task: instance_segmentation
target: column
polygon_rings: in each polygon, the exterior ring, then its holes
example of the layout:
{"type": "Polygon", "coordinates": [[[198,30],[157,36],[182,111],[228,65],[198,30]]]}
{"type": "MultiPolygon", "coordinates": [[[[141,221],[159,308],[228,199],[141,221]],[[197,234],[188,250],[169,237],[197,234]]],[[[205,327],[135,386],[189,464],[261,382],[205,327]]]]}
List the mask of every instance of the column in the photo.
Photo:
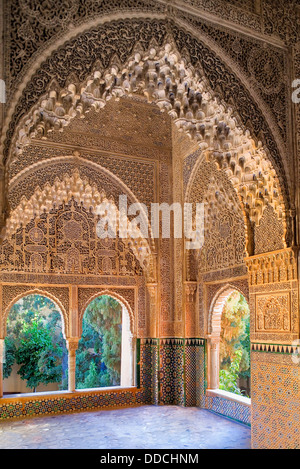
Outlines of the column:
{"type": "Polygon", "coordinates": [[[219,389],[219,355],[220,337],[210,337],[208,340],[208,368],[209,372],[208,379],[208,389],[219,389]]]}
{"type": "Polygon", "coordinates": [[[191,283],[185,283],[185,337],[189,338],[196,337],[196,300],[197,282],[191,283]]]}
{"type": "MultiPolygon", "coordinates": [[[[5,224],[5,213],[6,209],[5,190],[5,184],[4,175],[5,171],[3,165],[0,165],[0,232],[5,224]]],[[[1,103],[0,106],[1,108],[1,103]]],[[[1,122],[1,117],[0,120],[1,122]]]]}
{"type": "Polygon", "coordinates": [[[133,336],[130,329],[130,320],[129,315],[127,310],[123,305],[122,310],[122,332],[121,355],[121,372],[120,385],[126,387],[134,385],[134,343],[133,336]]]}
{"type": "Polygon", "coordinates": [[[0,397],[3,397],[3,366],[5,358],[5,340],[6,339],[2,338],[0,340],[0,397]]]}
{"type": "Polygon", "coordinates": [[[131,333],[129,338],[130,354],[130,364],[129,364],[131,372],[130,373],[130,384],[128,385],[132,386],[136,385],[136,340],[131,333]]]}
{"type": "Polygon", "coordinates": [[[76,351],[78,347],[78,343],[80,339],[80,338],[75,337],[77,338],[68,338],[67,341],[67,347],[69,352],[68,357],[68,389],[71,393],[75,391],[75,387],[76,379],[75,381],[76,363],[76,351]]]}
{"type": "Polygon", "coordinates": [[[157,284],[147,284],[147,289],[149,296],[149,308],[148,329],[147,327],[150,338],[156,338],[157,336],[157,317],[156,319],[157,311],[157,284]]]}

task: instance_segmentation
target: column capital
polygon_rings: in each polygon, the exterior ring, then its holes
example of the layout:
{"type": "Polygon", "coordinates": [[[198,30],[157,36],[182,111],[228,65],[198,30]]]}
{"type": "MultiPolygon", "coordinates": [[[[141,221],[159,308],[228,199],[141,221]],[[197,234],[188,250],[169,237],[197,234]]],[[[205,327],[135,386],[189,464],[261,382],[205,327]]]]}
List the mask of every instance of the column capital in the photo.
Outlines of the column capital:
{"type": "Polygon", "coordinates": [[[66,339],[67,347],[70,353],[71,352],[76,352],[80,338],[78,337],[71,337],[73,338],[68,338],[66,339]]]}
{"type": "Polygon", "coordinates": [[[220,344],[220,336],[214,336],[212,335],[207,337],[209,345],[212,347],[216,346],[220,344]]]}
{"type": "Polygon", "coordinates": [[[0,363],[4,363],[5,353],[5,338],[0,338],[0,363]]]}
{"type": "Polygon", "coordinates": [[[76,351],[78,347],[78,343],[80,339],[79,337],[70,337],[66,339],[68,351],[69,351],[68,358],[68,388],[70,392],[74,392],[76,388],[76,380],[75,376],[76,370],[76,351]]]}
{"type": "Polygon", "coordinates": [[[3,365],[5,357],[5,340],[4,338],[0,338],[0,397],[3,397],[3,365]]]}
{"type": "Polygon", "coordinates": [[[150,295],[151,296],[155,296],[157,291],[158,284],[156,283],[147,283],[146,286],[148,291],[150,295]]]}
{"type": "Polygon", "coordinates": [[[195,299],[195,292],[196,294],[198,284],[195,282],[186,282],[184,285],[185,290],[186,298],[188,302],[193,302],[195,299]]]}

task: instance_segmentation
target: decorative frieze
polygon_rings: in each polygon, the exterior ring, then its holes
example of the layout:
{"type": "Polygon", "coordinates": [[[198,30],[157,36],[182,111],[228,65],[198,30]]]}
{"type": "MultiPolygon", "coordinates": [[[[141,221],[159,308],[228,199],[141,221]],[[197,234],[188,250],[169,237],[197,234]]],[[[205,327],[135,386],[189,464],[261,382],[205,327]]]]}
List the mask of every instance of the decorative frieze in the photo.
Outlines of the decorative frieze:
{"type": "Polygon", "coordinates": [[[298,338],[299,332],[299,307],[297,275],[297,254],[292,248],[254,256],[245,260],[249,271],[250,297],[251,323],[251,340],[255,342],[259,341],[272,343],[287,344],[292,342],[298,338]]]}
{"type": "Polygon", "coordinates": [[[287,249],[281,250],[251,257],[245,259],[249,273],[249,280],[250,286],[262,285],[266,285],[274,283],[279,283],[287,281],[292,281],[297,279],[297,262],[295,252],[291,247],[287,249]]]}

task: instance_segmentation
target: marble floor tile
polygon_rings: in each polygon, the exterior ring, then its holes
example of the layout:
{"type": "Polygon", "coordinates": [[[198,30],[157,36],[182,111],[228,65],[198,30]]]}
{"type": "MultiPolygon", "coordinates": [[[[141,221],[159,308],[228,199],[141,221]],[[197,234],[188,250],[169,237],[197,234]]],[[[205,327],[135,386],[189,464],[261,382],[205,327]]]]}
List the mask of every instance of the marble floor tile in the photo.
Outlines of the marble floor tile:
{"type": "Polygon", "coordinates": [[[52,448],[75,449],[195,449],[250,449],[250,428],[202,409],[196,408],[185,408],[174,406],[144,406],[140,407],[115,410],[108,410],[34,418],[18,421],[1,422],[0,427],[0,449],[14,448],[19,449],[25,448],[42,449],[52,448]]]}

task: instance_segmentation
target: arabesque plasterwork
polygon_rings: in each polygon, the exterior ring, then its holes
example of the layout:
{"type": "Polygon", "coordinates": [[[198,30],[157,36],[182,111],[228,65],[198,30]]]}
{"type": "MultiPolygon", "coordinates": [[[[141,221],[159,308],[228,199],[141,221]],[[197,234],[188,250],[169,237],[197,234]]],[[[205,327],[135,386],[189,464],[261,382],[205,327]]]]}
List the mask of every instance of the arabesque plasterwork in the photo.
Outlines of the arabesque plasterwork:
{"type": "MultiPolygon", "coordinates": [[[[273,446],[294,443],[298,437],[287,428],[293,417],[292,404],[298,395],[295,390],[279,402],[274,396],[281,384],[270,385],[270,380],[294,380],[296,368],[291,360],[295,341],[299,340],[299,281],[298,277],[299,211],[299,154],[300,108],[291,104],[291,81],[300,77],[299,6],[297,1],[269,0],[150,0],[120,0],[106,1],[63,0],[59,3],[22,0],[8,0],[4,8],[8,20],[4,30],[5,51],[2,65],[7,83],[7,100],[2,119],[0,186],[1,231],[0,272],[1,339],[5,338],[6,320],[13,303],[26,295],[36,293],[50,297],[61,311],[68,346],[71,372],[70,391],[75,392],[75,362],[83,315],[90,302],[99,295],[111,295],[128,310],[132,337],[141,340],[141,381],[151,387],[142,389],[139,404],[147,394],[147,403],[183,403],[185,386],[197,404],[204,399],[195,389],[205,389],[205,373],[210,373],[205,356],[204,343],[208,351],[208,361],[217,357],[222,313],[225,301],[234,290],[240,292],[249,304],[253,394],[252,400],[254,447],[271,446],[268,435],[269,406],[261,403],[265,398],[278,410],[285,430],[276,436],[273,446]],[[152,203],[175,203],[204,203],[204,245],[188,252],[184,239],[154,237],[147,216],[152,203]],[[129,203],[143,203],[142,219],[149,229],[149,237],[145,240],[139,227],[124,240],[118,233],[114,239],[99,237],[97,206],[111,202],[118,215],[119,196],[126,194],[129,203]],[[278,408],[284,400],[289,407],[289,415],[278,408]]],[[[214,382],[216,377],[208,376],[208,383],[214,382]]]]}

